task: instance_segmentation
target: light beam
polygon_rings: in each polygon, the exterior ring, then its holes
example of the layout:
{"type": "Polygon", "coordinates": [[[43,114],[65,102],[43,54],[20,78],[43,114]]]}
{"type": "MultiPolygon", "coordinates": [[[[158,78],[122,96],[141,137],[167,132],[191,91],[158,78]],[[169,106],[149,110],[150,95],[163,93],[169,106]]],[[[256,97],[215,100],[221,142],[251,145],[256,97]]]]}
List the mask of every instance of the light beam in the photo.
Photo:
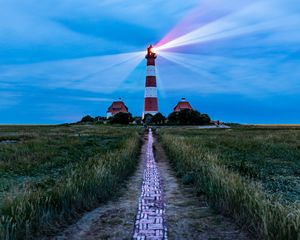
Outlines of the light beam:
{"type": "Polygon", "coordinates": [[[283,10],[277,9],[272,10],[271,1],[261,2],[255,3],[238,11],[201,26],[199,28],[181,36],[171,40],[157,47],[157,51],[161,51],[183,46],[218,40],[227,38],[231,38],[243,35],[271,31],[281,31],[288,26],[293,26],[295,30],[300,22],[300,14],[296,13],[288,15],[283,10]]]}
{"type": "Polygon", "coordinates": [[[144,51],[127,53],[91,57],[43,62],[31,64],[15,65],[6,65],[0,67],[0,77],[2,81],[10,84],[19,83],[23,85],[33,86],[47,88],[63,88],[78,89],[97,92],[111,92],[117,89],[118,87],[128,76],[142,60],[144,56],[144,51]],[[47,81],[43,80],[47,77],[47,81]]]}

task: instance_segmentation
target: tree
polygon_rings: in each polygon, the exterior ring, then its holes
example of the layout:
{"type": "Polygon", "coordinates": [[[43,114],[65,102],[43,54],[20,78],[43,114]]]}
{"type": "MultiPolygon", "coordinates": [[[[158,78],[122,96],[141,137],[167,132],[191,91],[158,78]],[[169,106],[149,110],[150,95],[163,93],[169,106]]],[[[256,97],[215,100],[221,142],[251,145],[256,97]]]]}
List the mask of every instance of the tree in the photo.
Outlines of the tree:
{"type": "Polygon", "coordinates": [[[110,118],[110,122],[112,123],[123,124],[128,124],[133,121],[133,119],[131,113],[128,113],[120,112],[114,115],[114,116],[110,118]]]}
{"type": "Polygon", "coordinates": [[[136,117],[133,117],[133,120],[136,124],[141,125],[142,123],[142,118],[138,116],[134,116],[136,117]]]}
{"type": "Polygon", "coordinates": [[[100,124],[102,124],[108,119],[106,117],[98,116],[94,118],[94,121],[100,124]]]}
{"type": "Polygon", "coordinates": [[[152,118],[151,123],[156,124],[163,124],[165,122],[166,118],[165,116],[164,116],[160,113],[156,113],[152,118]]]}
{"type": "Polygon", "coordinates": [[[182,111],[176,112],[171,113],[168,117],[168,121],[172,124],[179,125],[202,125],[209,124],[210,122],[210,117],[206,114],[202,114],[199,112],[194,110],[184,109],[182,111]]]}
{"type": "Polygon", "coordinates": [[[87,122],[94,122],[94,118],[89,115],[87,115],[83,117],[80,122],[86,123],[87,122]]]}
{"type": "Polygon", "coordinates": [[[144,123],[146,124],[150,124],[152,121],[153,116],[150,114],[145,114],[143,120],[144,123]]]}
{"type": "Polygon", "coordinates": [[[201,114],[201,124],[204,125],[210,124],[211,120],[211,119],[208,114],[201,114]]]}
{"type": "Polygon", "coordinates": [[[180,111],[178,115],[179,119],[179,123],[182,125],[190,125],[194,124],[194,123],[200,114],[199,112],[187,109],[184,109],[180,111]]]}
{"type": "Polygon", "coordinates": [[[169,123],[174,124],[179,124],[178,117],[179,112],[171,112],[173,113],[169,114],[168,118],[167,118],[169,123]]]}

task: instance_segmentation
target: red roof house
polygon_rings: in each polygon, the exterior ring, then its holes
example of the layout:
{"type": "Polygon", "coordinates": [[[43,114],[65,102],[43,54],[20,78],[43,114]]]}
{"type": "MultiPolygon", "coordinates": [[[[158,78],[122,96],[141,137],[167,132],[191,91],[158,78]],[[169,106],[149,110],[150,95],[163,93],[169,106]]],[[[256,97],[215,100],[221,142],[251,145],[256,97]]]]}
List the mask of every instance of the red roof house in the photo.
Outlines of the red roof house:
{"type": "Polygon", "coordinates": [[[174,112],[178,112],[184,109],[186,109],[193,110],[193,109],[189,102],[185,100],[187,99],[183,98],[182,98],[174,108],[174,112]]]}
{"type": "Polygon", "coordinates": [[[121,99],[120,97],[118,100],[113,102],[110,106],[107,111],[107,118],[108,118],[115,115],[116,114],[120,112],[128,113],[128,108],[121,99]]]}

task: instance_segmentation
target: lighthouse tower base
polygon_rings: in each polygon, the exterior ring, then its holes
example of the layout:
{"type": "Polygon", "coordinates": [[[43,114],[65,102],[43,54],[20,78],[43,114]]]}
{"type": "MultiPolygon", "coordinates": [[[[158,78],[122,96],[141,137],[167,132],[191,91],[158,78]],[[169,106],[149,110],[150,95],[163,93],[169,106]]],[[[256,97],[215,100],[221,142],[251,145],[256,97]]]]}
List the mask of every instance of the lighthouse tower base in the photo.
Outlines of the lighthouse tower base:
{"type": "Polygon", "coordinates": [[[157,111],[145,111],[147,112],[143,112],[142,117],[143,120],[145,116],[145,115],[149,114],[153,116],[159,112],[157,111]]]}

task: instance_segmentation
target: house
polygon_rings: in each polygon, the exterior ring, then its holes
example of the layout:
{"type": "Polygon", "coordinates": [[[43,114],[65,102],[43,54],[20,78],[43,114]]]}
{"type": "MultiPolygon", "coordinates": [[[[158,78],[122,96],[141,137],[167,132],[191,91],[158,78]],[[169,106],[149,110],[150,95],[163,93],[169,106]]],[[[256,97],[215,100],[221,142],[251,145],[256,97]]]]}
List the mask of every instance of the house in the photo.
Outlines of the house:
{"type": "Polygon", "coordinates": [[[185,100],[187,99],[183,98],[182,97],[181,102],[180,100],[174,108],[174,112],[178,112],[184,109],[186,109],[193,110],[193,109],[189,102],[185,100]]]}
{"type": "Polygon", "coordinates": [[[113,102],[110,106],[107,111],[107,118],[114,116],[116,114],[121,112],[128,113],[128,108],[121,99],[120,97],[118,100],[113,102]]]}

